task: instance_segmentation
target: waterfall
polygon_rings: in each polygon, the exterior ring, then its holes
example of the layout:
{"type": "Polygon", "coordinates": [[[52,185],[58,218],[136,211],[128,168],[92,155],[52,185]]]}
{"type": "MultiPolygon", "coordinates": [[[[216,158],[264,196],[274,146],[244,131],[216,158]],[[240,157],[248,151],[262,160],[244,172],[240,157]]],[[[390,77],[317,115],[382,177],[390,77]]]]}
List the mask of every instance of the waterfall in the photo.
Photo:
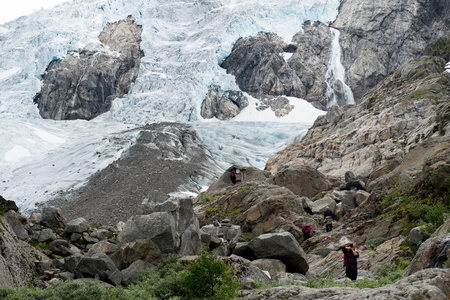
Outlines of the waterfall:
{"type": "Polygon", "coordinates": [[[341,62],[341,48],[339,42],[340,32],[334,28],[330,28],[332,38],[333,38],[331,45],[330,58],[327,71],[325,75],[325,81],[327,85],[326,95],[327,97],[327,108],[337,105],[355,104],[353,94],[349,86],[346,85],[345,80],[345,69],[341,62]]]}

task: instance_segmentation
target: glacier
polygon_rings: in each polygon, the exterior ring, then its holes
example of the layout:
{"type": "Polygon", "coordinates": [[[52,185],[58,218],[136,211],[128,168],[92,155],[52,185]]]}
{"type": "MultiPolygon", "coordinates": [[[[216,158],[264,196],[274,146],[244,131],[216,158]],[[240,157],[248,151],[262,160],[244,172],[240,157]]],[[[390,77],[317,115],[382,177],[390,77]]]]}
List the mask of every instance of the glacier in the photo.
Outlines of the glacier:
{"type": "Polygon", "coordinates": [[[200,105],[210,85],[217,84],[223,89],[239,90],[233,76],[227,74],[219,65],[229,54],[237,38],[254,35],[260,32],[275,32],[287,42],[300,30],[305,20],[320,21],[327,24],[336,19],[340,0],[301,0],[280,2],[265,0],[190,1],[130,0],[74,0],[0,25],[0,163],[0,194],[17,202],[20,208],[26,212],[32,210],[36,203],[44,202],[59,191],[73,189],[81,185],[93,174],[118,158],[133,142],[138,132],[136,128],[147,123],[172,121],[191,123],[222,170],[233,163],[263,168],[269,156],[301,138],[317,117],[323,113],[301,99],[290,99],[297,109],[287,117],[277,118],[270,110],[257,112],[255,99],[246,111],[232,121],[204,120],[200,115],[200,105]],[[114,101],[110,112],[90,121],[55,121],[42,119],[32,99],[42,86],[41,77],[50,61],[65,57],[70,50],[98,50],[103,47],[97,38],[106,23],[124,19],[131,14],[137,23],[143,26],[141,47],[145,55],[141,62],[140,72],[128,95],[114,101]]]}

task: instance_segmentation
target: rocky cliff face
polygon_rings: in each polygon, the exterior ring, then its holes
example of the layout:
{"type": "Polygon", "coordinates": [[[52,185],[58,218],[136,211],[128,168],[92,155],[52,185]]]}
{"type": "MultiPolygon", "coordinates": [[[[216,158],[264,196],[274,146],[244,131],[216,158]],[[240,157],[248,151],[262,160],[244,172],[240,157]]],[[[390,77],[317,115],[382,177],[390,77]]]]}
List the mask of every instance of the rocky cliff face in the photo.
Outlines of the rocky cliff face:
{"type": "Polygon", "coordinates": [[[363,4],[358,0],[346,0],[341,3],[338,17],[331,26],[341,31],[341,37],[340,42],[343,54],[343,64],[348,72],[348,79],[356,98],[361,98],[365,92],[376,85],[387,76],[391,74],[412,59],[416,59],[425,54],[431,54],[424,51],[429,45],[442,38],[448,37],[450,33],[450,3],[445,0],[422,1],[412,0],[405,1],[401,0],[368,2],[363,4]]]}
{"type": "Polygon", "coordinates": [[[283,151],[271,157],[266,165],[266,169],[274,173],[283,165],[309,165],[326,174],[343,177],[346,171],[351,170],[360,175],[369,176],[375,169],[392,168],[399,164],[410,151],[429,138],[449,135],[449,106],[450,74],[443,71],[445,62],[442,58],[430,57],[423,57],[390,76],[362,99],[360,104],[356,106],[334,107],[324,116],[318,118],[313,126],[301,142],[290,146],[283,151]]]}
{"type": "Polygon", "coordinates": [[[130,15],[127,20],[107,24],[99,36],[99,40],[106,47],[101,51],[82,50],[69,52],[65,58],[52,61],[43,76],[43,86],[40,92],[36,95],[34,100],[37,104],[42,117],[57,120],[85,119],[90,120],[103,113],[109,111],[112,102],[116,97],[121,97],[129,91],[131,84],[136,80],[139,70],[140,61],[143,55],[140,47],[142,27],[134,23],[130,15]]]}
{"type": "Polygon", "coordinates": [[[229,56],[221,63],[227,72],[234,75],[241,90],[255,95],[260,98],[264,95],[283,95],[299,97],[313,102],[315,106],[324,109],[335,104],[342,105],[352,103],[344,93],[346,84],[352,88],[354,99],[359,102],[367,91],[412,59],[417,59],[423,55],[436,55],[448,60],[448,37],[450,33],[449,21],[450,5],[448,1],[407,1],[397,0],[393,2],[386,0],[362,4],[356,0],[348,0],[341,3],[338,16],[331,28],[318,22],[306,22],[302,31],[295,35],[289,45],[273,34],[261,33],[254,37],[238,40],[229,56]],[[337,79],[333,64],[341,62],[346,72],[337,79]],[[338,29],[339,36],[332,32],[333,28],[338,29]],[[339,45],[333,46],[338,41],[339,45]],[[342,51],[341,55],[336,51],[342,51]]]}

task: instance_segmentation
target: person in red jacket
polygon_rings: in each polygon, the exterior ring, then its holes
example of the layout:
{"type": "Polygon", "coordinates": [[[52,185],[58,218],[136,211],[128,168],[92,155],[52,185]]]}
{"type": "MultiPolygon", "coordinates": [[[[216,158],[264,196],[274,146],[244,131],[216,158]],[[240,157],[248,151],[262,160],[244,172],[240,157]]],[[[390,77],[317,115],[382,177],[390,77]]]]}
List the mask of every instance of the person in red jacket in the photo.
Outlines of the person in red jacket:
{"type": "Polygon", "coordinates": [[[343,251],[344,255],[344,264],[346,268],[346,276],[353,281],[357,279],[357,258],[359,257],[359,253],[356,250],[356,244],[352,242],[348,242],[340,245],[340,249],[343,251]]]}

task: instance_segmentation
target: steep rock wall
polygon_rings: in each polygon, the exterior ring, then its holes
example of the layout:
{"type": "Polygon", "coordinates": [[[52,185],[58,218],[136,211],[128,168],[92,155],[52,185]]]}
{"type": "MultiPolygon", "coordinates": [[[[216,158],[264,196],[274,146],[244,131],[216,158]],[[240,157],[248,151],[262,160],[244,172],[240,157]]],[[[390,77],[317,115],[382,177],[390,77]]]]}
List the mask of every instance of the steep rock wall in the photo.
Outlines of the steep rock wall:
{"type": "Polygon", "coordinates": [[[131,85],[137,78],[140,63],[143,53],[140,49],[141,36],[142,28],[133,21],[130,15],[127,19],[114,23],[108,23],[100,34],[99,39],[106,48],[102,51],[94,51],[82,50],[69,52],[65,58],[52,61],[43,75],[43,85],[41,91],[35,96],[34,100],[38,105],[40,115],[44,118],[58,120],[85,119],[90,120],[103,113],[109,111],[112,102],[115,98],[120,97],[129,92],[131,85]]]}

